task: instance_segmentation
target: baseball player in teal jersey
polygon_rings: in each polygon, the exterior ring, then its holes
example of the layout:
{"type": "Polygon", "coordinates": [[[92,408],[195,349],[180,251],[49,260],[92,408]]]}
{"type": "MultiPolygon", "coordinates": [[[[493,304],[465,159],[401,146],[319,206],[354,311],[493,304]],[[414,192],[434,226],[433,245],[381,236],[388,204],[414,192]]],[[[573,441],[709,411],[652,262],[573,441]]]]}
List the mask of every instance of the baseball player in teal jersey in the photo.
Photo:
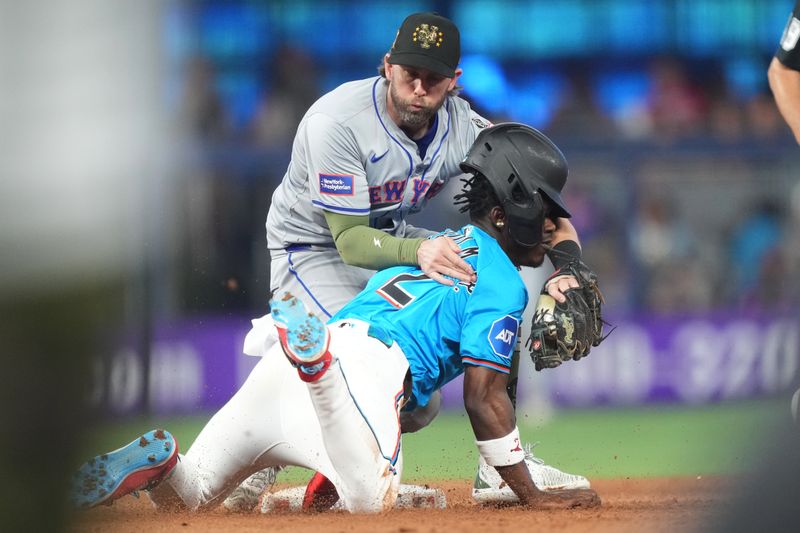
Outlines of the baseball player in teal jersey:
{"type": "Polygon", "coordinates": [[[477,272],[476,279],[447,285],[436,282],[416,266],[393,267],[376,274],[360,294],[324,324],[294,296],[281,292],[272,301],[272,319],[257,319],[245,342],[245,352],[262,357],[241,389],[207,424],[186,454],[177,460],[177,443],[168,432],[154,431],[122,448],[86,462],[76,480],[75,500],[79,505],[90,506],[111,501],[144,485],[158,507],[178,504],[195,510],[220,502],[239,481],[262,467],[294,464],[316,470],[329,479],[350,512],[377,512],[391,507],[397,497],[402,471],[400,411],[426,405],[432,394],[463,372],[465,405],[481,456],[500,475],[518,501],[536,508],[592,507],[600,501],[583,476],[571,476],[554,492],[541,491],[526,462],[511,402],[506,390],[517,329],[529,296],[517,270],[521,266],[539,267],[549,251],[571,241],[573,234],[555,221],[569,215],[559,195],[566,179],[566,162],[557,147],[539,131],[513,122],[482,131],[462,167],[474,174],[458,199],[470,213],[472,224],[444,234],[456,244],[459,256],[477,272]]]}
{"type": "Polygon", "coordinates": [[[383,270],[372,277],[364,291],[331,319],[332,324],[340,320],[359,319],[369,323],[376,338],[398,343],[409,363],[412,388],[405,409],[427,404],[433,393],[462,373],[466,364],[486,367],[503,374],[509,374],[513,349],[523,310],[527,304],[527,291],[515,267],[495,240],[477,226],[469,225],[458,231],[443,232],[461,247],[460,255],[480,274],[479,283],[458,283],[449,288],[435,282],[415,267],[395,267],[383,270]]]}

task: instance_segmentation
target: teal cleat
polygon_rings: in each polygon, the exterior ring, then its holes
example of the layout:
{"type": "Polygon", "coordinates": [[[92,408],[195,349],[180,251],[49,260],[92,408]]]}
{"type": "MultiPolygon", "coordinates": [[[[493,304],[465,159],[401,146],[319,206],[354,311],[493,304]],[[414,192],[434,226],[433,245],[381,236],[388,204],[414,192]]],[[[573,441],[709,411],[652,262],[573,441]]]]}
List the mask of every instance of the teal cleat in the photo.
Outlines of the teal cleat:
{"type": "Polygon", "coordinates": [[[273,298],[270,302],[272,317],[275,323],[284,352],[292,365],[298,369],[301,379],[308,382],[313,382],[320,378],[331,364],[331,356],[328,350],[330,339],[329,333],[326,326],[318,317],[307,310],[302,302],[289,293],[285,293],[279,298],[273,298]]]}
{"type": "Polygon", "coordinates": [[[90,508],[103,503],[109,505],[115,500],[127,494],[140,490],[148,490],[156,486],[176,466],[178,459],[178,445],[174,437],[165,430],[157,429],[149,432],[125,446],[114,451],[97,456],[82,465],[78,471],[73,475],[71,497],[74,506],[80,508],[90,508]]]}

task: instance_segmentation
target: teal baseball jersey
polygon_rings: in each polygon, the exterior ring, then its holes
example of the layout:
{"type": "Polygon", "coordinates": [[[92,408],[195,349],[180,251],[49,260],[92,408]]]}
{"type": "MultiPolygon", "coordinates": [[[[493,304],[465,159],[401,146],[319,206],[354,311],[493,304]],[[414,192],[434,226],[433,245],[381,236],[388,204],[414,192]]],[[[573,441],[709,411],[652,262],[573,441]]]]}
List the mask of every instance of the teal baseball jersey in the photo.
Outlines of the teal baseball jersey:
{"type": "Polygon", "coordinates": [[[458,282],[451,287],[429,279],[418,267],[401,266],[385,269],[373,276],[363,291],[331,318],[330,322],[352,318],[370,322],[373,336],[387,342],[397,342],[408,360],[413,380],[413,396],[406,409],[426,405],[432,393],[464,372],[464,365],[484,366],[503,373],[509,373],[519,324],[528,300],[528,293],[517,268],[506,255],[495,239],[473,225],[468,225],[457,231],[448,230],[442,233],[454,239],[461,249],[460,254],[476,271],[477,282],[469,284],[458,282]]]}

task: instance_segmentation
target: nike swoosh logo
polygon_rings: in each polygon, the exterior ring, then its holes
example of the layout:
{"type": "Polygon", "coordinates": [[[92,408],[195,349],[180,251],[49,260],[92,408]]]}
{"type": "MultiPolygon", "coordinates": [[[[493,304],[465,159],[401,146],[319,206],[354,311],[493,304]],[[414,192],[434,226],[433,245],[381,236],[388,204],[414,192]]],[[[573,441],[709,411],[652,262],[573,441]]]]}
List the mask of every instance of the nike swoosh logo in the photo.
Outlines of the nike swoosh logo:
{"type": "Polygon", "coordinates": [[[376,163],[381,160],[384,156],[386,156],[389,150],[387,149],[383,154],[377,157],[374,153],[371,155],[370,160],[372,164],[376,163]]]}

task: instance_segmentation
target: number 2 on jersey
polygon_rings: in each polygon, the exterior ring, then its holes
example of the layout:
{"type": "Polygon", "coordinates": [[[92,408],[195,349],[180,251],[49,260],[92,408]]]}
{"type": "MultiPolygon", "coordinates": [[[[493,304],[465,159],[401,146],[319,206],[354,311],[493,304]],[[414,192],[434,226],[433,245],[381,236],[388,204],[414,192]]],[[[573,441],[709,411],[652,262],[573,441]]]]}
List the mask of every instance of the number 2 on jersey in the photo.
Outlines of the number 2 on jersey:
{"type": "Polygon", "coordinates": [[[403,282],[426,281],[432,281],[425,273],[416,274],[404,273],[393,277],[375,291],[390,303],[397,308],[402,308],[413,302],[416,297],[405,290],[401,285],[403,282]]]}

